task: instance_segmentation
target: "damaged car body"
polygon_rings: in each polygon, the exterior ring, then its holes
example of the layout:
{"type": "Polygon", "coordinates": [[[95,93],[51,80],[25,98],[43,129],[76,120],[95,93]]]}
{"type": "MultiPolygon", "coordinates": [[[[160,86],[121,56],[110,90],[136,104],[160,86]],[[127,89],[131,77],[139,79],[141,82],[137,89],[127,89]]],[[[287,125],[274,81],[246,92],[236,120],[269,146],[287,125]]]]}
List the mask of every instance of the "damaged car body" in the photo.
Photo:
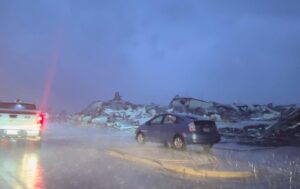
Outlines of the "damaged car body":
{"type": "Polygon", "coordinates": [[[273,145],[291,145],[300,146],[300,109],[296,108],[291,111],[289,111],[282,115],[275,123],[271,124],[263,124],[249,125],[242,128],[233,128],[227,127],[219,129],[220,134],[225,138],[229,139],[233,139],[237,142],[242,143],[252,144],[273,145]]]}

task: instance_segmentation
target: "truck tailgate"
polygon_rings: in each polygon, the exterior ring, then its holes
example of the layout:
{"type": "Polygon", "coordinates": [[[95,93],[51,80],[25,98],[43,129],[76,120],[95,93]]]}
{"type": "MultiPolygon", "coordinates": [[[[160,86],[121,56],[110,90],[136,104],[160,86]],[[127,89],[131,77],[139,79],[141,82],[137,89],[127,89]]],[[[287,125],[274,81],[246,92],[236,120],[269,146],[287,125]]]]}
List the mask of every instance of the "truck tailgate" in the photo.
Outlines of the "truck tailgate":
{"type": "Polygon", "coordinates": [[[0,129],[35,129],[39,128],[38,125],[38,118],[39,112],[37,111],[25,110],[19,111],[7,109],[0,109],[0,129]]]}

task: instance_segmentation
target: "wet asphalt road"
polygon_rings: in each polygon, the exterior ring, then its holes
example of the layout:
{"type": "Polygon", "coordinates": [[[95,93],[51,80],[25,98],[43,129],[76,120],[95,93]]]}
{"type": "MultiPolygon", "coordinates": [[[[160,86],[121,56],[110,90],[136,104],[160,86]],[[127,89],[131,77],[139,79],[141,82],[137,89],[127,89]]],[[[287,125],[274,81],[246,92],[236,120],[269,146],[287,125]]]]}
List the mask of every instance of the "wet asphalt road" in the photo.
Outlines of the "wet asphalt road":
{"type": "Polygon", "coordinates": [[[197,162],[208,159],[217,158],[218,166],[213,161],[203,167],[207,169],[219,169],[235,171],[243,170],[252,171],[254,176],[250,178],[242,179],[195,178],[162,171],[155,168],[113,157],[108,154],[108,150],[121,150],[129,153],[133,156],[142,153],[145,158],[150,157],[155,159],[157,155],[170,161],[179,153],[155,144],[147,144],[143,147],[138,146],[134,140],[132,132],[121,131],[105,128],[91,128],[81,127],[64,124],[49,124],[46,130],[43,142],[40,147],[32,142],[1,141],[0,148],[0,189],[20,188],[31,189],[42,188],[51,189],[130,188],[161,188],[165,189],[184,188],[278,188],[300,188],[300,149],[295,147],[281,147],[277,148],[246,146],[227,143],[221,143],[215,146],[210,154],[205,154],[197,147],[191,147],[185,152],[179,152],[188,159],[193,159],[191,166],[198,168],[197,162]]]}

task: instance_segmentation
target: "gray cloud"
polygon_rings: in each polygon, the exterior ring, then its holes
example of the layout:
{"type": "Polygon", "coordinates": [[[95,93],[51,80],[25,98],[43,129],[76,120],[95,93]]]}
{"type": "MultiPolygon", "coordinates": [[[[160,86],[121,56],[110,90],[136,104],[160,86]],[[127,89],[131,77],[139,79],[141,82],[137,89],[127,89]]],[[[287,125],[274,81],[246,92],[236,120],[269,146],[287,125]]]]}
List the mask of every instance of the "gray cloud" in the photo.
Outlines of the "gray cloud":
{"type": "Polygon", "coordinates": [[[193,96],[210,100],[229,102],[262,103],[299,103],[300,87],[297,76],[300,70],[299,52],[300,48],[300,3],[295,1],[160,1],[13,1],[0,1],[0,99],[12,99],[20,97],[37,103],[41,101],[51,61],[58,50],[59,57],[49,103],[55,109],[63,109],[77,111],[92,100],[110,98],[115,90],[119,90],[127,99],[143,103],[155,102],[165,104],[176,94],[193,96]]]}

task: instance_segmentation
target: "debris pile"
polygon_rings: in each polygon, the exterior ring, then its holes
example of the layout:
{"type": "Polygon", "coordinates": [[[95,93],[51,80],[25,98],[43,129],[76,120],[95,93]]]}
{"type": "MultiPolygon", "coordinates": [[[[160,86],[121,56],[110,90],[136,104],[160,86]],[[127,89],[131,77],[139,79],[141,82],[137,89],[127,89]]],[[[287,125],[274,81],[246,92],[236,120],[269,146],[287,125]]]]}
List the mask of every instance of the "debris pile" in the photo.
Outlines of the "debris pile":
{"type": "Polygon", "coordinates": [[[193,98],[181,97],[177,95],[171,102],[169,106],[173,112],[188,113],[199,115],[205,117],[207,117],[212,120],[218,121],[219,131],[225,140],[229,140],[240,143],[271,145],[283,145],[287,144],[296,145],[300,145],[300,108],[296,105],[285,105],[275,106],[272,104],[262,105],[232,104],[223,104],[215,102],[209,102],[193,98]],[[228,126],[222,127],[226,122],[229,122],[228,126]]]}
{"type": "Polygon", "coordinates": [[[290,109],[281,115],[280,119],[273,124],[265,124],[249,125],[242,128],[229,128],[231,127],[220,128],[219,131],[222,136],[227,139],[232,139],[236,142],[251,144],[275,145],[293,145],[300,146],[300,108],[295,107],[290,109]]]}
{"type": "Polygon", "coordinates": [[[209,102],[193,98],[181,97],[177,95],[174,97],[169,106],[173,112],[186,113],[190,113],[203,116],[206,116],[213,120],[218,121],[227,121],[234,122],[246,120],[260,121],[275,120],[279,118],[281,114],[281,111],[286,111],[286,108],[275,107],[271,104],[267,105],[256,105],[234,104],[223,104],[215,102],[209,102]]]}
{"type": "MultiPolygon", "coordinates": [[[[108,101],[97,101],[92,103],[82,111],[72,116],[71,120],[82,123],[114,127],[120,129],[128,129],[137,127],[150,119],[155,115],[167,112],[174,113],[192,114],[204,118],[216,121],[220,132],[224,138],[234,140],[238,142],[263,143],[271,142],[276,144],[280,142],[285,143],[292,143],[299,142],[300,134],[300,108],[295,105],[274,106],[273,104],[261,105],[229,104],[223,104],[215,102],[209,102],[193,98],[176,96],[172,100],[168,107],[163,107],[154,104],[146,105],[136,104],[123,100],[119,93],[116,92],[113,99],[108,101]]],[[[59,117],[67,117],[62,115],[59,117]]]]}
{"type": "Polygon", "coordinates": [[[155,115],[166,111],[167,109],[154,104],[148,105],[144,105],[134,104],[130,102],[122,100],[122,98],[117,91],[113,99],[105,102],[101,101],[97,101],[92,103],[85,109],[81,112],[73,116],[74,121],[83,123],[92,124],[102,125],[114,127],[120,129],[129,129],[136,126],[142,124],[147,121],[155,115]]]}

